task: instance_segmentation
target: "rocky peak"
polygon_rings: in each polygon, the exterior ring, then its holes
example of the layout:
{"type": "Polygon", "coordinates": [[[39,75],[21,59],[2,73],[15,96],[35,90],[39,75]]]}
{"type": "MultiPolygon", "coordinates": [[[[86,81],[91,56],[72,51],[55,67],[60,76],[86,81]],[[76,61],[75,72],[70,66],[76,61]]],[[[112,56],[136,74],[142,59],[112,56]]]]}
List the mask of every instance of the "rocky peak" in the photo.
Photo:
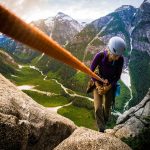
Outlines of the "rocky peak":
{"type": "Polygon", "coordinates": [[[144,11],[145,12],[150,13],[150,8],[149,10],[150,4],[150,0],[143,0],[145,1],[141,4],[140,9],[144,11]]]}
{"type": "Polygon", "coordinates": [[[72,21],[74,19],[69,16],[61,12],[58,12],[56,16],[55,17],[55,18],[65,20],[72,21]]]}
{"type": "Polygon", "coordinates": [[[135,9],[133,6],[129,5],[122,5],[122,6],[116,9],[115,12],[127,10],[129,11],[130,10],[135,9]]]}
{"type": "Polygon", "coordinates": [[[150,0],[144,0],[144,3],[150,3],[150,0]]]}
{"type": "Polygon", "coordinates": [[[116,17],[119,17],[121,22],[122,21],[123,21],[127,31],[129,31],[131,25],[130,25],[134,15],[135,15],[135,14],[137,10],[135,7],[128,5],[124,5],[120,7],[113,12],[109,14],[106,16],[100,18],[92,22],[92,23],[95,27],[96,29],[101,30],[104,26],[104,28],[111,23],[116,20],[116,17]]]}
{"type": "Polygon", "coordinates": [[[122,6],[114,11],[116,12],[114,13],[117,13],[124,23],[125,27],[126,25],[126,29],[128,32],[131,26],[131,23],[134,17],[134,16],[136,13],[138,9],[135,8],[135,7],[128,5],[124,5],[122,6]]]}
{"type": "Polygon", "coordinates": [[[63,45],[68,41],[69,41],[79,32],[83,29],[83,26],[78,22],[69,16],[61,12],[58,12],[56,16],[52,17],[48,17],[47,19],[42,19],[35,22],[33,22],[33,24],[49,35],[51,37],[60,44],[63,45]]]}
{"type": "Polygon", "coordinates": [[[149,55],[150,56],[150,27],[150,0],[145,0],[141,5],[134,17],[132,21],[132,25],[134,29],[132,33],[133,44],[132,44],[134,49],[139,50],[145,52],[143,51],[147,51],[147,52],[149,55]]]}
{"type": "Polygon", "coordinates": [[[72,25],[72,29],[73,28],[79,32],[83,29],[83,27],[80,23],[69,16],[61,12],[58,12],[56,16],[55,15],[55,20],[57,20],[61,22],[62,24],[63,22],[66,23],[68,22],[70,25],[71,27],[72,25]]]}
{"type": "Polygon", "coordinates": [[[133,24],[137,26],[140,22],[150,21],[150,1],[149,0],[145,0],[141,5],[138,10],[134,18],[133,23],[133,24]]]}

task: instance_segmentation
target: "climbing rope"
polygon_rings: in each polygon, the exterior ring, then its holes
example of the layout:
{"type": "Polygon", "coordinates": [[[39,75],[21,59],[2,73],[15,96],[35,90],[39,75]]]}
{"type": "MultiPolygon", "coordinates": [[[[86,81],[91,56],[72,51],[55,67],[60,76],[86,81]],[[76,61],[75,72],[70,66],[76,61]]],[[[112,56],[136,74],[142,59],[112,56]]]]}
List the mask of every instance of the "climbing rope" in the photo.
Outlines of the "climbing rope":
{"type": "Polygon", "coordinates": [[[63,48],[57,43],[53,40],[47,35],[41,31],[37,28],[32,25],[26,23],[9,10],[0,4],[0,32],[16,40],[33,48],[34,49],[46,54],[66,64],[67,64],[75,69],[77,69],[100,81],[104,82],[104,80],[102,79],[93,72],[85,65],[75,57],[69,52],[65,49],[63,48]]]}

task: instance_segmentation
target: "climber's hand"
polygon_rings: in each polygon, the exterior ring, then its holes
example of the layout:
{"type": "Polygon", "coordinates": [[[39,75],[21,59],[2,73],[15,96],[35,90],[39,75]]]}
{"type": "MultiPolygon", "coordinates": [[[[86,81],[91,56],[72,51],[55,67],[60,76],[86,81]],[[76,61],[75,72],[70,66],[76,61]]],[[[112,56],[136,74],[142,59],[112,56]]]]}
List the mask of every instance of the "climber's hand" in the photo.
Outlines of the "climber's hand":
{"type": "Polygon", "coordinates": [[[103,95],[104,93],[104,89],[102,85],[100,85],[96,87],[97,90],[99,95],[103,95]]]}
{"type": "Polygon", "coordinates": [[[104,86],[109,85],[109,81],[106,79],[105,79],[103,84],[104,86]]]}
{"type": "Polygon", "coordinates": [[[103,93],[106,94],[112,87],[112,85],[110,84],[105,86],[104,84],[103,89],[103,93]]]}

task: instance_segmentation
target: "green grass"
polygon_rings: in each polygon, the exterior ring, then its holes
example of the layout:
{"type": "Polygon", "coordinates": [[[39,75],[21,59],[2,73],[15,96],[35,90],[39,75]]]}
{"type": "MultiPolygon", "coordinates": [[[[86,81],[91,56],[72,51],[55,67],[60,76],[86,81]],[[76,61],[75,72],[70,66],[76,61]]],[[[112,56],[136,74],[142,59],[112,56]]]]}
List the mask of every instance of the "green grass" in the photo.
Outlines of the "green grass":
{"type": "Polygon", "coordinates": [[[43,80],[44,77],[38,71],[28,67],[23,67],[17,74],[18,77],[11,77],[11,81],[12,79],[14,83],[18,85],[32,85],[36,86],[35,89],[42,91],[56,93],[54,94],[59,94],[61,95],[51,96],[47,96],[46,94],[42,94],[34,91],[24,90],[24,92],[34,99],[37,102],[42,105],[46,107],[54,107],[64,105],[70,102],[70,99],[68,98],[64,95],[61,94],[64,93],[64,92],[60,85],[58,85],[55,81],[51,80],[43,80]]]}
{"type": "Polygon", "coordinates": [[[54,72],[49,71],[47,74],[48,79],[58,79],[56,80],[60,79],[59,75],[56,73],[52,73],[54,72]]]}
{"type": "Polygon", "coordinates": [[[72,120],[75,124],[79,126],[83,126],[91,129],[97,130],[96,123],[93,110],[89,110],[85,108],[81,108],[71,105],[69,106],[67,106],[60,109],[58,111],[59,114],[68,118],[72,120]]]}
{"type": "Polygon", "coordinates": [[[19,77],[18,78],[12,77],[11,77],[14,82],[18,85],[34,85],[38,87],[34,87],[37,89],[43,91],[52,92],[58,94],[63,90],[60,85],[58,85],[55,81],[51,80],[43,80],[44,77],[37,71],[28,67],[23,67],[25,68],[22,68],[20,72],[17,73],[19,74],[15,75],[19,77]]]}
{"type": "Polygon", "coordinates": [[[42,94],[34,91],[25,90],[22,92],[24,92],[31,97],[38,103],[46,107],[54,107],[64,105],[70,102],[69,101],[67,98],[66,98],[60,95],[52,96],[47,96],[46,94],[42,94]]]}
{"type": "Polygon", "coordinates": [[[75,97],[73,100],[73,104],[72,102],[73,105],[81,108],[85,108],[89,110],[94,110],[94,103],[91,101],[85,98],[75,97]]]}

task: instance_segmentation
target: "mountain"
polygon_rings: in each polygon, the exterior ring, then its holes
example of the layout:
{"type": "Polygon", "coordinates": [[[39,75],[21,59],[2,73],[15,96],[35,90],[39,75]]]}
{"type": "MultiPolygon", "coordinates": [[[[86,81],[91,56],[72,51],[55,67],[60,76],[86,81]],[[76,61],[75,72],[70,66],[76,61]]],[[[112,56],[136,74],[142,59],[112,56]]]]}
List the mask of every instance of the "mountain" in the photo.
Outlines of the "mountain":
{"type": "MultiPolygon", "coordinates": [[[[63,46],[64,45],[71,41],[76,34],[80,32],[83,28],[83,26],[75,20],[69,16],[61,12],[60,12],[54,17],[50,17],[46,19],[42,19],[37,21],[32,21],[30,24],[35,26],[41,30],[57,42],[61,45],[63,46]]],[[[34,58],[40,55],[40,53],[34,51],[30,48],[29,47],[15,41],[3,35],[0,35],[0,48],[6,49],[6,50],[11,52],[14,56],[18,57],[19,61],[24,62],[29,62],[34,58]]]]}
{"type": "Polygon", "coordinates": [[[134,18],[132,22],[132,35],[131,35],[133,38],[132,43],[133,49],[135,49],[143,52],[147,52],[149,55],[150,57],[150,46],[149,48],[150,40],[150,24],[149,26],[150,22],[150,1],[146,0],[145,0],[140,7],[137,12],[134,16],[134,18]]]}
{"type": "Polygon", "coordinates": [[[49,18],[36,21],[30,23],[41,29],[44,33],[45,33],[50,36],[50,37],[56,41],[61,45],[65,45],[67,41],[68,42],[71,41],[75,35],[83,29],[82,25],[75,20],[69,16],[61,12],[60,12],[54,17],[49,17],[49,18]]]}
{"type": "Polygon", "coordinates": [[[131,44],[132,50],[131,54],[130,65],[129,64],[131,75],[132,83],[133,95],[134,95],[133,99],[130,104],[132,106],[133,106],[139,102],[141,98],[145,95],[147,90],[150,86],[150,42],[150,2],[149,0],[145,0],[141,5],[137,12],[134,16],[132,23],[131,30],[132,30],[131,35],[131,44]]]}

